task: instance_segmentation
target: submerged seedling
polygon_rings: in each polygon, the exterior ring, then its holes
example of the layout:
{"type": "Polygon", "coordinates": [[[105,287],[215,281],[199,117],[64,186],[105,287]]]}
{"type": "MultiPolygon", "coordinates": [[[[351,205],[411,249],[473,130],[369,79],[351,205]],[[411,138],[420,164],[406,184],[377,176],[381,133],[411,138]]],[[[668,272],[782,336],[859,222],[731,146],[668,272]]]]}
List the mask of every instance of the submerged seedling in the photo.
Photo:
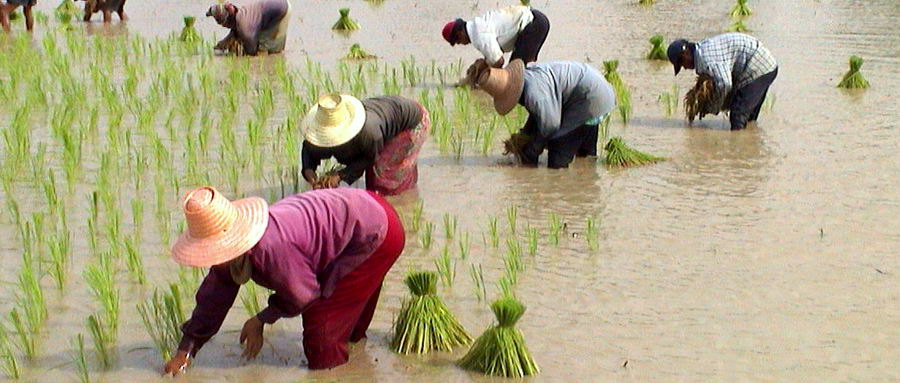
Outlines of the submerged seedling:
{"type": "Polygon", "coordinates": [[[597,225],[594,217],[590,216],[587,218],[586,229],[586,239],[590,249],[593,251],[597,251],[598,247],[598,240],[597,225]]]}

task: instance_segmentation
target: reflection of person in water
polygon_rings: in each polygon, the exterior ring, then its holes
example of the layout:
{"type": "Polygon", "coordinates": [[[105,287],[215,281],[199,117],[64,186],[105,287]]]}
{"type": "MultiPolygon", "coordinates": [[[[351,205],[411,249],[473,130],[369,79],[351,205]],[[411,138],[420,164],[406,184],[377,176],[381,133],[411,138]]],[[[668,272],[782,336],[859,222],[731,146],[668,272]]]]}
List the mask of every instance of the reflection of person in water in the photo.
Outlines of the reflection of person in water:
{"type": "Polygon", "coordinates": [[[211,6],[206,15],[215,19],[217,23],[230,30],[229,34],[214,47],[218,50],[227,50],[239,55],[249,55],[254,56],[260,53],[281,53],[285,46],[291,7],[289,0],[259,0],[254,3],[244,6],[238,6],[228,2],[211,6]]]}
{"type": "Polygon", "coordinates": [[[732,133],[727,131],[704,129],[691,129],[686,132],[684,155],[679,157],[678,164],[683,175],[670,180],[690,189],[701,190],[706,193],[715,194],[745,196],[757,193],[767,178],[766,170],[772,157],[769,148],[765,146],[764,131],[755,129],[732,133]],[[683,177],[685,174],[694,176],[683,177]]]}

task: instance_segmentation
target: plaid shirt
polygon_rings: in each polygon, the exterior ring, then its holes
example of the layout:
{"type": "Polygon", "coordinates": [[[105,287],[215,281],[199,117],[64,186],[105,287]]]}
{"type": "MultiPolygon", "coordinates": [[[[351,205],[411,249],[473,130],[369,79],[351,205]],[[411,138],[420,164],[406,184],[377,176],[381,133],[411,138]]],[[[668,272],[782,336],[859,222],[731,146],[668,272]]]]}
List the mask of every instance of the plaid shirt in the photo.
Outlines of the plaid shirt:
{"type": "Polygon", "coordinates": [[[777,68],[777,63],[769,51],[756,38],[740,33],[727,33],[702,40],[696,44],[696,49],[694,54],[696,73],[710,75],[714,79],[716,86],[716,102],[712,105],[719,105],[721,109],[728,106],[723,105],[727,95],[734,89],[739,89],[777,68]]]}

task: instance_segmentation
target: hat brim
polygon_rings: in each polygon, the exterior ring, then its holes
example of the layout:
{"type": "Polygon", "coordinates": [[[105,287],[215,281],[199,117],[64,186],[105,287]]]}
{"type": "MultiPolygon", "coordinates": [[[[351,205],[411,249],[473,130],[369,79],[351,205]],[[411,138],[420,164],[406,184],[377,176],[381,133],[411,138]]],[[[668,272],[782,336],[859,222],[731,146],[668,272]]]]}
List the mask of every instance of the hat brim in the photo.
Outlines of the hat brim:
{"type": "Polygon", "coordinates": [[[234,259],[245,253],[255,246],[263,236],[268,224],[268,204],[264,199],[256,197],[249,197],[232,202],[238,212],[232,227],[228,230],[205,238],[193,238],[188,231],[183,232],[171,249],[172,258],[179,264],[194,267],[208,267],[224,263],[234,259]]]}
{"type": "Polygon", "coordinates": [[[321,125],[316,118],[316,114],[318,111],[318,104],[313,105],[304,119],[302,123],[302,128],[305,133],[305,139],[314,146],[326,148],[338,146],[350,141],[361,131],[366,119],[365,109],[360,100],[355,97],[348,95],[341,95],[342,100],[346,100],[348,102],[350,117],[341,124],[327,127],[321,125]]]}
{"type": "Polygon", "coordinates": [[[508,114],[518,103],[524,88],[524,72],[525,68],[523,60],[517,59],[509,63],[505,69],[509,72],[509,78],[508,87],[506,91],[494,98],[494,105],[496,112],[502,116],[508,114]]]}

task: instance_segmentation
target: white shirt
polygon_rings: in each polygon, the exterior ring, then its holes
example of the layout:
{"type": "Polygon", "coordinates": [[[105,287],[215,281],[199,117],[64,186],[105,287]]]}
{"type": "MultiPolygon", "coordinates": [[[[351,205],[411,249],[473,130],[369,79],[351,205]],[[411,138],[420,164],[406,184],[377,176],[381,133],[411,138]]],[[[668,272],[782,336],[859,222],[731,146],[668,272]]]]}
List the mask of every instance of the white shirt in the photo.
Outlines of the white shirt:
{"type": "Polygon", "coordinates": [[[488,64],[493,65],[503,57],[504,52],[512,52],[518,35],[525,27],[531,23],[534,17],[530,6],[512,6],[489,12],[467,23],[466,28],[470,41],[483,55],[488,64]]]}

